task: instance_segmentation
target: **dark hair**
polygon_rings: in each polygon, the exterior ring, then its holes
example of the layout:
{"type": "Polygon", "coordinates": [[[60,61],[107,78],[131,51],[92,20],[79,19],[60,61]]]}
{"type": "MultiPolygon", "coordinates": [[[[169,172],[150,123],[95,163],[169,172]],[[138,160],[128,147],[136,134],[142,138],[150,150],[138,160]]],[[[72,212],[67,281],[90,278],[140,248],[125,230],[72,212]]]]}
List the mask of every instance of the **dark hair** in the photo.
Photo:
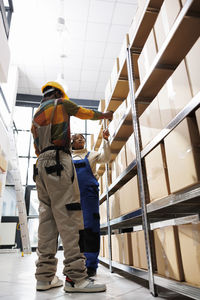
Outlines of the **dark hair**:
{"type": "MultiPolygon", "coordinates": [[[[50,93],[46,93],[44,97],[47,98],[45,97],[49,97],[55,94],[57,93],[55,92],[59,93],[59,97],[63,97],[63,93],[58,89],[53,87],[54,89],[55,90],[48,92],[50,93]]],[[[43,93],[49,90],[49,89],[53,89],[52,88],[51,86],[46,86],[43,91],[43,93]]]]}

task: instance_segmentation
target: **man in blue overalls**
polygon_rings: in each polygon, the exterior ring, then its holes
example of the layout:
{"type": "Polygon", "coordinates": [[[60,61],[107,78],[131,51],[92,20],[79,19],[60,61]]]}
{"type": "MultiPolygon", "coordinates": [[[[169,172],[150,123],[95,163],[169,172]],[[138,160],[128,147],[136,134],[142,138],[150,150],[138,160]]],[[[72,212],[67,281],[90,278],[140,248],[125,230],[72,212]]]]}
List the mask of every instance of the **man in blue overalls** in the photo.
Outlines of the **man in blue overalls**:
{"type": "Polygon", "coordinates": [[[107,129],[103,131],[104,144],[101,152],[93,151],[89,152],[85,147],[85,137],[81,134],[76,134],[72,136],[72,156],[74,164],[76,169],[78,180],[80,192],[81,200],[81,205],[83,213],[84,225],[84,236],[85,242],[84,244],[85,248],[86,264],[88,276],[95,276],[98,265],[98,258],[100,246],[100,228],[99,205],[99,185],[97,180],[98,176],[96,172],[96,164],[107,163],[110,159],[111,154],[110,147],[108,140],[109,134],[107,129]]]}

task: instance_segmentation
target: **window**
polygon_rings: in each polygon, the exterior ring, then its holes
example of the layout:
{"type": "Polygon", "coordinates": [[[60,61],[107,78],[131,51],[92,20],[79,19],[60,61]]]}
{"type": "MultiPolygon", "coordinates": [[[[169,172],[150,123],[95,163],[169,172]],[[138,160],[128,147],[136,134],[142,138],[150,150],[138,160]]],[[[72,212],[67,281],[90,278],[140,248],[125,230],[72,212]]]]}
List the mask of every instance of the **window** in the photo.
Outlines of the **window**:
{"type": "Polygon", "coordinates": [[[38,228],[39,222],[38,218],[33,218],[35,219],[29,219],[28,221],[28,225],[30,240],[31,247],[37,247],[38,245],[38,228]]]}
{"type": "Polygon", "coordinates": [[[30,107],[26,107],[16,106],[15,109],[13,119],[14,117],[14,120],[17,130],[29,130],[31,129],[32,117],[32,110],[34,110],[30,107]]]}

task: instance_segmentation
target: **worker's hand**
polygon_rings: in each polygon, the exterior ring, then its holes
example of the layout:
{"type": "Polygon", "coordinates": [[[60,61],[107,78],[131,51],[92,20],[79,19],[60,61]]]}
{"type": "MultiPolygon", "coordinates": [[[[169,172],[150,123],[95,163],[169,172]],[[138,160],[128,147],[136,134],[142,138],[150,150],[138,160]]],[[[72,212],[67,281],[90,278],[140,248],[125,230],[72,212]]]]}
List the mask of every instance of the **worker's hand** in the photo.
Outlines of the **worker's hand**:
{"type": "Polygon", "coordinates": [[[113,112],[112,111],[108,111],[104,113],[103,112],[104,119],[107,119],[112,120],[113,118],[113,112]]]}
{"type": "Polygon", "coordinates": [[[105,129],[104,131],[103,129],[103,134],[102,134],[104,139],[108,141],[108,136],[109,138],[110,134],[108,130],[109,129],[105,129]]]}

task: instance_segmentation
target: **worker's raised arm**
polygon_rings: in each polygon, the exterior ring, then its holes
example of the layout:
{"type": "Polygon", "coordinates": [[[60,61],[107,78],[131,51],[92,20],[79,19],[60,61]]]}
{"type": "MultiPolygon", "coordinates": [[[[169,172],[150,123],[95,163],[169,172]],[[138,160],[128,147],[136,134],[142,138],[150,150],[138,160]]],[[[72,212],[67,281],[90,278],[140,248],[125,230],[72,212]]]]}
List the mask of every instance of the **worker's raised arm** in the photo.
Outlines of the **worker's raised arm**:
{"type": "Polygon", "coordinates": [[[113,115],[113,112],[105,112],[105,113],[95,110],[85,108],[77,105],[73,102],[69,100],[63,100],[63,102],[66,112],[71,115],[81,119],[97,120],[104,119],[112,119],[113,115]]]}

